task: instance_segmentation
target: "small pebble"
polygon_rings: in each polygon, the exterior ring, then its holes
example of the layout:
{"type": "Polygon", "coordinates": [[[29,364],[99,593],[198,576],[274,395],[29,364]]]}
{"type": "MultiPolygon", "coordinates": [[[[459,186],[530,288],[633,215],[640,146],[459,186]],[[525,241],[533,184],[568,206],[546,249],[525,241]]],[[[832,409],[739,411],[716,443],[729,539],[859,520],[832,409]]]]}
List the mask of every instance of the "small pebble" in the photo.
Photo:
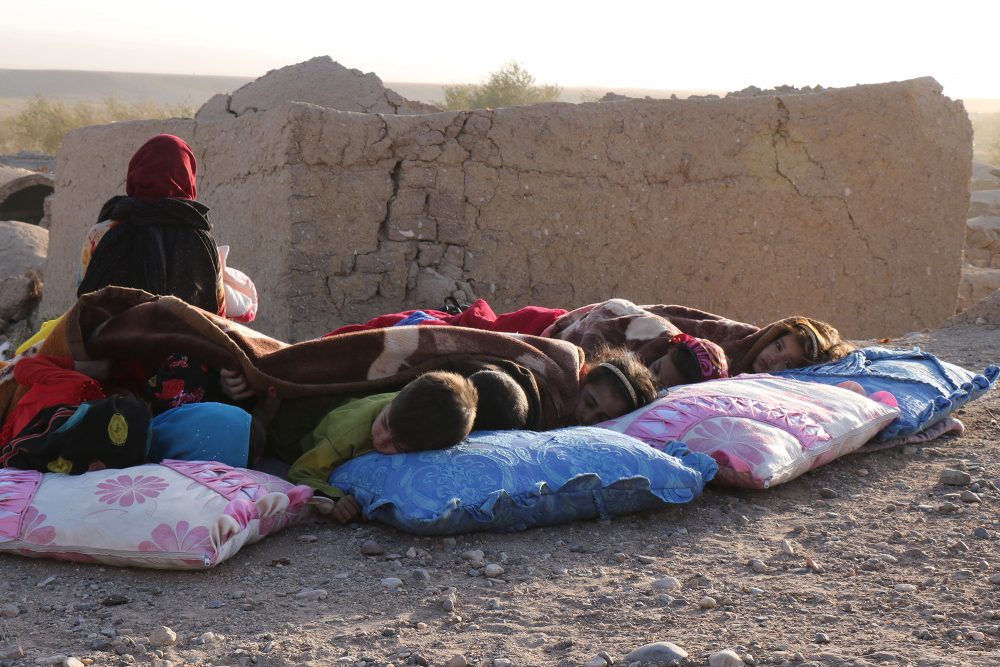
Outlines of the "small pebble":
{"type": "Polygon", "coordinates": [[[396,577],[389,577],[387,578],[383,578],[381,581],[382,586],[392,590],[398,589],[402,584],[402,580],[396,577]]]}
{"type": "Polygon", "coordinates": [[[839,497],[839,493],[835,490],[831,488],[820,488],[820,496],[825,499],[834,499],[839,497]]]}
{"type": "Polygon", "coordinates": [[[757,559],[753,559],[749,561],[749,565],[754,572],[758,573],[762,573],[766,572],[768,568],[766,564],[761,560],[757,559]]]}
{"type": "Polygon", "coordinates": [[[961,492],[960,497],[963,502],[968,503],[981,503],[981,498],[973,491],[966,489],[961,492]]]}
{"type": "Polygon", "coordinates": [[[989,577],[989,582],[996,585],[1000,585],[1000,573],[996,573],[998,574],[994,574],[989,577]]]}
{"type": "Polygon", "coordinates": [[[731,649],[728,649],[711,654],[708,661],[709,667],[743,667],[745,662],[738,653],[731,649]]]}
{"type": "Polygon", "coordinates": [[[718,603],[714,597],[708,596],[703,596],[699,601],[699,607],[703,609],[711,609],[716,607],[718,603]]]}
{"type": "Polygon", "coordinates": [[[896,584],[894,587],[895,591],[907,593],[914,592],[918,590],[916,586],[911,584],[896,584]]]}
{"type": "Polygon", "coordinates": [[[170,646],[176,643],[177,639],[177,634],[170,628],[166,626],[159,626],[150,631],[149,638],[151,645],[159,647],[170,646]]]}
{"type": "Polygon", "coordinates": [[[293,596],[297,599],[307,601],[317,601],[326,599],[328,596],[327,590],[323,589],[302,589],[293,596]]]}
{"type": "Polygon", "coordinates": [[[688,652],[675,644],[664,641],[647,644],[632,651],[624,657],[624,661],[628,665],[634,662],[641,664],[643,663],[656,662],[670,664],[671,662],[683,660],[688,657],[688,652]]]}
{"type": "Polygon", "coordinates": [[[456,655],[448,660],[443,667],[467,667],[468,663],[467,659],[462,655],[456,655]]]}
{"type": "Polygon", "coordinates": [[[787,555],[791,556],[795,555],[795,550],[793,544],[788,540],[781,540],[781,551],[787,555]]]}
{"type": "Polygon", "coordinates": [[[679,580],[671,576],[666,576],[654,581],[652,585],[653,590],[666,591],[673,590],[679,588],[681,584],[680,584],[679,580]]]}
{"type": "Polygon", "coordinates": [[[19,607],[15,604],[6,604],[0,607],[0,617],[7,618],[12,618],[17,617],[20,613],[19,607]]]}
{"type": "Polygon", "coordinates": [[[989,539],[989,532],[986,528],[982,527],[977,527],[973,533],[973,537],[977,539],[989,539]]]}
{"type": "Polygon", "coordinates": [[[599,655],[592,658],[589,662],[584,663],[584,667],[607,667],[609,663],[601,656],[599,655]]]}
{"type": "Polygon", "coordinates": [[[972,482],[972,478],[970,474],[960,470],[950,469],[946,469],[941,472],[940,481],[942,484],[956,486],[967,486],[972,482]]]}
{"type": "Polygon", "coordinates": [[[297,537],[297,541],[305,543],[313,543],[318,541],[318,536],[311,534],[302,534],[297,537]]]}
{"type": "Polygon", "coordinates": [[[815,642],[818,644],[829,644],[831,640],[827,634],[822,632],[818,632],[815,636],[815,642]]]}
{"type": "Polygon", "coordinates": [[[62,663],[63,667],[85,667],[84,663],[79,659],[72,656],[68,656],[62,663]]]}
{"type": "Polygon", "coordinates": [[[486,565],[483,569],[483,573],[486,577],[490,578],[494,578],[499,577],[505,573],[504,568],[499,565],[494,563],[491,563],[486,565]]]}
{"type": "Polygon", "coordinates": [[[361,547],[361,552],[363,555],[370,556],[380,555],[385,553],[384,548],[379,543],[374,540],[369,539],[364,541],[361,547]]]}
{"type": "Polygon", "coordinates": [[[469,550],[462,553],[462,558],[468,561],[475,563],[482,562],[485,557],[484,551],[476,549],[478,550],[469,550]]]}
{"type": "Polygon", "coordinates": [[[512,667],[512,663],[509,659],[503,658],[495,658],[493,661],[493,667],[512,667]]]}

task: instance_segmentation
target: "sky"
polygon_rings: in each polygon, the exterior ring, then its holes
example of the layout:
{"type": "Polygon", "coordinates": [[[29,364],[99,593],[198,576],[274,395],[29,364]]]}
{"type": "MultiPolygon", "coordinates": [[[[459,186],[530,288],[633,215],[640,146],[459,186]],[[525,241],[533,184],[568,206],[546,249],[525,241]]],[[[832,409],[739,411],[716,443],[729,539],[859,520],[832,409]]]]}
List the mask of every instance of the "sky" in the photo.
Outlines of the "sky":
{"type": "Polygon", "coordinates": [[[432,0],[354,0],[238,2],[173,0],[167,3],[114,0],[0,0],[0,68],[98,70],[258,77],[269,70],[323,55],[391,82],[476,83],[511,60],[519,63],[541,83],[587,87],[714,91],[783,85],[838,87],[933,76],[951,98],[1000,98],[1000,0],[953,0],[946,2],[771,0],[603,0],[501,0],[497,2],[463,2],[432,0]]]}

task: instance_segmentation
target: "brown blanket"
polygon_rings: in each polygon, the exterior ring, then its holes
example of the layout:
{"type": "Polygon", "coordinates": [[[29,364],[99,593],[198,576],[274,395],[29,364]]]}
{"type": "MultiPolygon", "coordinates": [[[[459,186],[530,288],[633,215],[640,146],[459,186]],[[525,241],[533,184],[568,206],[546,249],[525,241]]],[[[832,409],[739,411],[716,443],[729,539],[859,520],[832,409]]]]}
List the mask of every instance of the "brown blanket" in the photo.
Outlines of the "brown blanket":
{"type": "MultiPolygon", "coordinates": [[[[78,360],[109,359],[140,359],[156,363],[172,352],[187,354],[217,368],[242,369],[250,385],[260,390],[273,385],[283,398],[328,394],[376,392],[397,386],[424,371],[436,369],[456,359],[478,358],[487,361],[511,360],[529,370],[537,383],[546,428],[561,424],[575,407],[584,352],[576,346],[559,340],[452,327],[396,327],[357,332],[290,345],[194,307],[172,296],[157,297],[138,290],[110,287],[81,297],[40,348],[41,353],[68,355],[78,360]]],[[[0,370],[0,420],[8,414],[21,394],[8,368],[0,370]]]]}
{"type": "Polygon", "coordinates": [[[729,361],[731,375],[747,372],[760,350],[785,331],[780,325],[782,321],[759,327],[695,309],[677,305],[638,305],[623,299],[614,299],[573,310],[560,318],[543,334],[574,343],[582,347],[589,356],[602,345],[623,346],[637,354],[647,365],[666,353],[669,339],[678,332],[710,340],[723,348],[729,361]]]}

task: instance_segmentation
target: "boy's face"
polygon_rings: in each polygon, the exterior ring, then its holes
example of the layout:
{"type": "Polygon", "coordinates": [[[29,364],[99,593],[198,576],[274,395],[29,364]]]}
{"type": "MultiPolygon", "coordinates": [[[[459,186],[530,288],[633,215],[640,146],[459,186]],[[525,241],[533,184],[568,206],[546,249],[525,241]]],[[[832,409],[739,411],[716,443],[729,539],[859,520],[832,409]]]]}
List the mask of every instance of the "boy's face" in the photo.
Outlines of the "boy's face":
{"type": "Polygon", "coordinates": [[[756,373],[767,373],[799,367],[806,365],[805,351],[801,343],[796,336],[789,334],[784,334],[762,349],[752,363],[752,370],[756,373]]]}
{"type": "Polygon", "coordinates": [[[401,453],[403,450],[395,443],[393,435],[388,424],[388,417],[390,404],[384,407],[375,420],[371,429],[371,434],[374,450],[380,453],[387,454],[401,453]]]}

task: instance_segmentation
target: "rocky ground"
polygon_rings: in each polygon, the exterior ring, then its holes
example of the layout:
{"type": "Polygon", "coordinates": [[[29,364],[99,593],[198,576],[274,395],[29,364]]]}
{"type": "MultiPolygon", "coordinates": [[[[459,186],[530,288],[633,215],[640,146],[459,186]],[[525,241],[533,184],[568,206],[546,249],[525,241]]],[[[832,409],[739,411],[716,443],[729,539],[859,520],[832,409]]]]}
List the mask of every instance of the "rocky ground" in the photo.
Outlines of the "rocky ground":
{"type": "MultiPolygon", "coordinates": [[[[669,642],[687,652],[684,665],[1000,666],[1000,392],[994,391],[959,412],[967,434],[899,450],[849,456],[775,489],[757,492],[711,486],[697,502],[653,513],[505,535],[482,534],[448,538],[418,538],[371,523],[342,528],[314,518],[247,549],[212,571],[168,572],[102,567],[0,555],[0,665],[42,664],[277,665],[478,665],[484,667],[539,665],[626,665],[642,657],[631,652],[650,643],[669,642]],[[485,577],[488,563],[502,567],[500,576],[485,577]],[[708,659],[726,648],[737,655],[708,659]]],[[[891,346],[919,345],[950,361],[978,370],[1000,359],[1000,331],[994,324],[971,323],[892,341],[891,346]]],[[[669,646],[648,648],[645,660],[670,660],[669,646]]]]}

